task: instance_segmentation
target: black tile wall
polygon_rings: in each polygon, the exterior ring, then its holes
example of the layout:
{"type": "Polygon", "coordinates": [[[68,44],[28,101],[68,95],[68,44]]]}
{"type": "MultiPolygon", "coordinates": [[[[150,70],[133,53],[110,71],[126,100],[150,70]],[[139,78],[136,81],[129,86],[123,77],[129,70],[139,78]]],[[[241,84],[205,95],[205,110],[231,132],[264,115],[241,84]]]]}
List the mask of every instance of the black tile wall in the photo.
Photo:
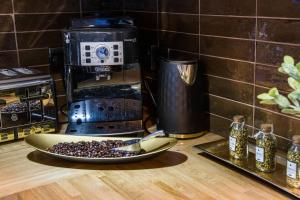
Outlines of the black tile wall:
{"type": "Polygon", "coordinates": [[[21,33],[17,33],[17,35],[18,45],[19,49],[23,49],[40,48],[56,47],[61,46],[62,42],[61,33],[61,31],[41,31],[37,32],[33,32],[21,33]]]}
{"type": "Polygon", "coordinates": [[[258,19],[258,24],[257,39],[260,40],[291,43],[300,43],[299,33],[300,31],[300,20],[292,20],[272,19],[258,19]]]}
{"type": "Polygon", "coordinates": [[[200,36],[200,53],[203,54],[236,59],[248,61],[254,61],[254,59],[255,43],[252,41],[227,38],[216,37],[206,36],[200,36]],[[227,47],[230,46],[230,48],[227,47]]]}
{"type": "Polygon", "coordinates": [[[123,0],[81,0],[82,7],[82,11],[85,12],[95,12],[111,10],[122,10],[123,8],[123,0]]]}
{"type": "Polygon", "coordinates": [[[159,28],[163,30],[175,31],[180,32],[192,33],[197,34],[199,31],[199,16],[195,15],[185,15],[179,14],[165,13],[161,13],[160,15],[159,28]]]}
{"type": "Polygon", "coordinates": [[[16,14],[15,17],[16,30],[19,32],[37,30],[61,29],[65,28],[72,18],[79,18],[81,14],[77,13],[61,13],[57,14],[16,14]]]}
{"type": "MultiPolygon", "coordinates": [[[[20,64],[22,66],[30,66],[45,65],[47,62],[48,58],[48,49],[44,48],[46,49],[33,49],[19,50],[20,64]]],[[[46,64],[46,66],[48,65],[46,64]]]]}
{"type": "Polygon", "coordinates": [[[157,33],[152,35],[148,34],[147,38],[151,37],[153,42],[157,38],[157,43],[162,53],[168,53],[173,56],[192,58],[198,57],[200,61],[200,67],[204,74],[208,104],[207,102],[208,119],[211,131],[224,135],[228,135],[228,127],[234,114],[246,114],[247,123],[252,131],[257,129],[261,123],[268,122],[276,123],[275,132],[282,141],[288,140],[299,131],[296,127],[300,119],[282,114],[276,106],[265,106],[260,104],[256,97],[260,93],[268,91],[271,87],[277,87],[283,95],[291,91],[286,81],[288,77],[278,72],[278,67],[282,62],[283,56],[288,54],[300,62],[300,11],[300,1],[294,0],[283,0],[279,1],[265,0],[246,0],[242,1],[238,0],[161,0],[157,1],[145,0],[130,0],[125,2],[124,9],[140,13],[135,16],[142,17],[150,16],[145,13],[157,14],[157,24],[155,29],[152,22],[150,27],[145,26],[146,21],[140,20],[141,26],[157,33]],[[159,2],[155,10],[156,3],[159,2]]]}
{"type": "Polygon", "coordinates": [[[200,58],[200,64],[201,66],[205,66],[204,71],[207,74],[214,75],[212,76],[224,77],[222,78],[237,80],[249,83],[254,83],[254,64],[252,63],[247,62],[243,61],[231,60],[224,58],[215,58],[217,57],[206,56],[202,55],[200,58]]]}
{"type": "Polygon", "coordinates": [[[171,32],[165,31],[161,31],[160,34],[160,47],[163,48],[170,48],[183,50],[191,52],[198,52],[199,50],[199,45],[198,40],[199,42],[199,36],[197,35],[192,35],[181,33],[171,32]]]}
{"type": "Polygon", "coordinates": [[[278,72],[278,68],[273,66],[258,64],[257,64],[255,68],[255,79],[256,77],[255,83],[256,85],[271,88],[275,86],[280,90],[285,91],[289,91],[293,90],[288,86],[287,80],[287,76],[283,74],[278,72]]]}
{"type": "Polygon", "coordinates": [[[277,17],[290,18],[300,18],[300,11],[299,13],[300,6],[300,2],[297,0],[282,0],[278,1],[268,0],[259,0],[258,3],[258,8],[257,10],[258,16],[277,17]]]}
{"type": "Polygon", "coordinates": [[[242,0],[244,1],[236,0],[225,0],[227,1],[221,0],[202,0],[200,1],[201,3],[200,7],[201,9],[200,14],[204,14],[223,15],[227,15],[248,16],[255,16],[256,12],[256,7],[255,0],[242,0]]]}
{"type": "Polygon", "coordinates": [[[16,49],[15,36],[13,33],[9,33],[5,34],[0,34],[0,51],[9,50],[14,50],[16,49]]]}
{"type": "Polygon", "coordinates": [[[225,117],[229,119],[234,115],[237,113],[239,113],[245,116],[246,116],[246,120],[248,125],[252,125],[253,123],[253,117],[252,119],[253,114],[253,110],[252,106],[234,102],[227,99],[212,95],[209,95],[209,109],[210,113],[225,117]]]}
{"type": "Polygon", "coordinates": [[[202,29],[200,29],[200,33],[206,35],[224,36],[250,39],[254,39],[255,35],[255,19],[253,18],[247,18],[225,17],[207,16],[203,15],[205,16],[201,16],[200,25],[200,27],[206,27],[202,29]]]}
{"type": "Polygon", "coordinates": [[[160,0],[159,3],[159,11],[166,12],[185,13],[191,13],[198,14],[199,10],[199,0],[184,0],[186,1],[178,0],[160,0]]]}
{"type": "Polygon", "coordinates": [[[124,6],[124,10],[128,10],[145,11],[151,11],[156,12],[157,10],[157,0],[126,0],[123,2],[124,6]]]}
{"type": "Polygon", "coordinates": [[[253,92],[251,84],[225,79],[219,77],[209,76],[211,75],[207,76],[208,86],[208,92],[215,95],[226,98],[227,99],[236,101],[251,105],[253,104],[253,92]]]}
{"type": "Polygon", "coordinates": [[[290,44],[281,43],[257,42],[256,47],[256,61],[259,63],[267,64],[275,66],[279,66],[282,62],[284,54],[285,55],[289,55],[293,56],[296,60],[300,60],[300,51],[299,44],[294,44],[290,45],[290,44]]]}
{"type": "Polygon", "coordinates": [[[18,60],[17,62],[18,58],[17,53],[16,51],[5,51],[7,52],[3,51],[5,52],[0,52],[0,67],[10,67],[17,66],[18,64],[18,60]]]}
{"type": "Polygon", "coordinates": [[[13,12],[12,5],[12,1],[10,0],[3,0],[1,1],[0,12],[2,14],[7,13],[11,13],[13,12]]]}
{"type": "Polygon", "coordinates": [[[14,0],[14,9],[15,13],[49,13],[56,12],[54,13],[65,12],[80,12],[80,6],[79,1],[71,0],[63,0],[65,1],[57,0],[14,0]]]}
{"type": "Polygon", "coordinates": [[[133,12],[127,11],[125,14],[133,18],[135,23],[138,27],[143,29],[144,28],[151,29],[155,30],[157,26],[157,15],[156,13],[146,12],[147,13],[141,12],[133,12]]]}
{"type": "Polygon", "coordinates": [[[13,20],[11,15],[0,15],[0,32],[12,32],[14,31],[14,27],[13,20]]]}

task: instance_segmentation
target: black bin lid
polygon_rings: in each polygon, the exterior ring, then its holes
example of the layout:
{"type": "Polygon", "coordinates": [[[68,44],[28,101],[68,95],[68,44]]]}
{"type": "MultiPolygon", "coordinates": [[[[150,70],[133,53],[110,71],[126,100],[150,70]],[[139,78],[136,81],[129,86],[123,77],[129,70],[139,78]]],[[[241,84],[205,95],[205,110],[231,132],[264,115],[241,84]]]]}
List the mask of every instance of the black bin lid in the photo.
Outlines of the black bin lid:
{"type": "Polygon", "coordinates": [[[128,17],[110,17],[106,18],[87,18],[73,19],[71,22],[71,29],[88,28],[113,28],[130,27],[134,26],[134,23],[132,18],[128,17]]]}

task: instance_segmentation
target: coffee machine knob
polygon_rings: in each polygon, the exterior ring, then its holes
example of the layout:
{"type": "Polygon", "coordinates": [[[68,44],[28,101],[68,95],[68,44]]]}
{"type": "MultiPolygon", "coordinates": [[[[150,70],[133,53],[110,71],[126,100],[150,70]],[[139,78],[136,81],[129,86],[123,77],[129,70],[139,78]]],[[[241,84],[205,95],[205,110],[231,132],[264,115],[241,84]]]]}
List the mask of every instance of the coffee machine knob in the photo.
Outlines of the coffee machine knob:
{"type": "Polygon", "coordinates": [[[107,59],[109,56],[109,50],[104,46],[102,46],[96,49],[96,54],[99,59],[107,59]]]}

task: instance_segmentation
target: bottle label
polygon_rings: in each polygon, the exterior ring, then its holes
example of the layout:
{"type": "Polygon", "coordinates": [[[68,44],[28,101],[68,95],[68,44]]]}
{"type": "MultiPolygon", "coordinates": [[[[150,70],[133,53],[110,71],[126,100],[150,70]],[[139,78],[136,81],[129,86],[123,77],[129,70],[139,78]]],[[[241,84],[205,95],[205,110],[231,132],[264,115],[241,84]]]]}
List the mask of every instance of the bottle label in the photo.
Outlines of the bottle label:
{"type": "Polygon", "coordinates": [[[287,161],[287,176],[293,179],[296,179],[297,173],[297,163],[291,162],[292,161],[287,161]]]}
{"type": "Polygon", "coordinates": [[[264,162],[264,148],[258,147],[256,147],[256,161],[260,162],[264,162]]]}
{"type": "Polygon", "coordinates": [[[235,151],[236,147],[236,138],[229,136],[229,147],[231,151],[235,151]]]}

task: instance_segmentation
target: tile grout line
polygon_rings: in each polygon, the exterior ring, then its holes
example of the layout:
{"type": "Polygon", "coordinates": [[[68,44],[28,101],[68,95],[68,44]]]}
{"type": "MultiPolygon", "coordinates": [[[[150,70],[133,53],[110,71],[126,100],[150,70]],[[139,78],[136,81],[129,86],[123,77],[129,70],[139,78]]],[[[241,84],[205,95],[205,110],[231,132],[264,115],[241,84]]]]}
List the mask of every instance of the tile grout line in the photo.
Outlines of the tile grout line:
{"type": "Polygon", "coordinates": [[[82,4],[82,0],[79,0],[79,9],[80,17],[81,19],[83,15],[82,4]]]}
{"type": "Polygon", "coordinates": [[[126,9],[125,8],[125,1],[127,0],[122,0],[122,15],[125,16],[126,9]]]}
{"type": "Polygon", "coordinates": [[[23,49],[19,49],[19,51],[24,51],[37,50],[46,50],[47,49],[48,51],[49,47],[36,47],[38,48],[33,48],[23,49]]]}
{"type": "Polygon", "coordinates": [[[0,50],[0,53],[13,52],[17,52],[17,49],[13,49],[15,50],[0,50]]]}
{"type": "Polygon", "coordinates": [[[157,29],[142,27],[142,29],[146,30],[159,31],[173,33],[178,34],[182,34],[194,36],[207,37],[215,38],[228,39],[244,41],[252,41],[258,43],[258,42],[262,43],[275,44],[286,45],[295,47],[299,47],[300,45],[300,43],[295,43],[283,42],[275,41],[263,40],[259,40],[256,38],[252,39],[246,38],[236,37],[232,37],[216,35],[199,34],[188,32],[175,31],[166,29],[157,29]]]}
{"type": "MultiPolygon", "coordinates": [[[[253,19],[259,18],[257,19],[263,19],[280,20],[300,20],[300,18],[279,17],[277,17],[261,16],[255,15],[257,16],[250,16],[244,15],[246,16],[238,15],[231,15],[213,14],[201,14],[199,15],[206,17],[204,16],[211,17],[218,17],[235,18],[253,19]]],[[[161,11],[158,13],[163,14],[181,15],[185,15],[196,16],[199,14],[195,13],[188,13],[164,11],[161,11]]],[[[134,10],[129,9],[128,12],[145,13],[156,13],[156,11],[146,10],[134,10]]],[[[27,14],[29,13],[25,13],[23,14],[27,14]]]]}
{"type": "Polygon", "coordinates": [[[255,106],[255,108],[268,112],[273,113],[271,114],[276,114],[284,117],[287,118],[299,121],[300,119],[299,118],[284,114],[283,113],[271,110],[258,106],[255,106]]]}
{"type": "Polygon", "coordinates": [[[0,34],[12,34],[16,32],[14,31],[6,31],[8,32],[2,31],[4,32],[0,32],[0,34]]]}
{"type": "Polygon", "coordinates": [[[33,65],[27,65],[26,67],[32,68],[45,67],[49,66],[49,64],[45,64],[47,63],[43,64],[33,65]]]}
{"type": "MultiPolygon", "coordinates": [[[[70,12],[42,12],[26,13],[21,13],[15,12],[16,15],[50,15],[65,14],[75,14],[79,12],[72,11],[70,12]]],[[[1,13],[0,15],[1,17],[1,13]]]]}
{"type": "MultiPolygon", "coordinates": [[[[200,56],[202,56],[214,58],[220,59],[233,61],[237,62],[241,62],[251,64],[255,64],[255,62],[243,60],[233,58],[218,56],[207,54],[200,53],[200,56]]],[[[169,50],[175,51],[187,53],[192,54],[197,54],[196,52],[192,52],[184,50],[178,49],[169,48],[171,49],[169,50]]],[[[267,66],[269,67],[278,68],[278,66],[274,64],[272,64],[256,62],[256,64],[261,65],[267,66]]]]}
{"type": "Polygon", "coordinates": [[[225,80],[229,81],[243,84],[251,86],[255,86],[255,84],[251,83],[238,80],[234,79],[232,79],[224,77],[214,75],[205,73],[205,74],[202,75],[211,77],[225,80]]]}
{"type": "MultiPolygon", "coordinates": [[[[207,54],[200,53],[200,56],[205,56],[215,58],[221,59],[234,61],[247,63],[252,64],[254,64],[254,62],[243,60],[231,58],[218,56],[207,54]]],[[[193,54],[199,54],[195,52],[185,51],[187,50],[176,49],[170,48],[170,50],[181,52],[193,54]]]]}
{"type": "Polygon", "coordinates": [[[201,6],[200,8],[201,4],[201,0],[199,0],[198,3],[199,4],[198,7],[198,16],[199,14],[198,19],[198,27],[199,25],[198,30],[199,28],[198,33],[199,36],[198,41],[198,47],[199,45],[198,54],[199,52],[198,57],[200,61],[201,47],[201,42],[200,38],[202,37],[200,37],[201,31],[201,14],[200,16],[201,10],[201,6]]]}
{"type": "MultiPolygon", "coordinates": [[[[256,19],[256,16],[250,16],[232,15],[227,15],[209,14],[200,14],[202,16],[215,17],[219,17],[238,18],[245,18],[256,19]]],[[[67,14],[78,13],[74,11],[63,11],[61,12],[45,12],[39,13],[41,12],[23,13],[14,13],[18,15],[23,15],[46,14],[67,14]]],[[[281,20],[300,20],[300,18],[279,17],[260,16],[257,16],[258,19],[262,19],[281,20]]],[[[184,13],[176,12],[160,11],[162,12],[158,12],[160,14],[164,14],[183,15],[188,15],[197,16],[198,14],[196,13],[184,13]]],[[[129,12],[149,13],[153,13],[153,14],[158,13],[155,11],[139,10],[132,10],[128,9],[130,10],[125,10],[129,12]]],[[[1,13],[0,16],[10,15],[10,13],[1,13]]],[[[86,11],[92,13],[97,11],[86,11]]],[[[111,10],[114,11],[120,11],[118,10],[111,10]]]]}
{"type": "Polygon", "coordinates": [[[160,35],[160,21],[159,16],[160,18],[159,11],[159,7],[158,3],[159,5],[159,0],[156,0],[156,29],[157,27],[156,33],[157,41],[156,41],[157,43],[157,47],[159,50],[160,46],[160,37],[159,39],[160,35]]]}
{"type": "Polygon", "coordinates": [[[204,94],[215,97],[221,99],[228,101],[235,102],[233,103],[239,104],[250,107],[253,107],[253,105],[249,104],[243,102],[228,98],[214,94],[208,92],[204,94]]]}
{"type": "Polygon", "coordinates": [[[255,41],[255,39],[246,38],[236,37],[223,36],[217,35],[202,34],[200,34],[200,36],[209,37],[217,38],[228,39],[238,40],[245,41],[255,41]]]}
{"type": "MultiPolygon", "coordinates": [[[[205,111],[205,113],[206,113],[213,116],[229,121],[233,122],[231,121],[233,120],[226,117],[222,116],[218,114],[213,113],[205,111]]],[[[275,133],[273,133],[277,136],[275,137],[278,137],[289,142],[293,141],[292,140],[282,136],[275,133]]],[[[255,130],[252,131],[256,132],[254,131],[259,131],[260,129],[255,127],[255,126],[250,125],[246,124],[246,126],[251,128],[255,130]]]]}
{"type": "MultiPolygon", "coordinates": [[[[252,86],[257,87],[264,89],[267,89],[268,90],[272,88],[270,87],[265,86],[252,83],[242,81],[235,79],[228,78],[224,77],[211,74],[208,74],[206,73],[202,75],[216,78],[229,81],[234,82],[240,83],[252,86]]],[[[278,89],[279,92],[286,94],[287,94],[291,91],[287,91],[278,89]]]]}
{"type": "Polygon", "coordinates": [[[15,13],[14,0],[11,0],[12,6],[13,15],[12,13],[13,23],[14,30],[15,42],[16,47],[17,59],[17,63],[19,67],[20,65],[20,59],[18,43],[17,35],[16,24],[15,17],[15,13]]]}
{"type": "Polygon", "coordinates": [[[254,64],[254,62],[250,61],[243,60],[237,59],[226,57],[218,56],[207,54],[200,53],[200,56],[204,56],[214,58],[220,59],[233,61],[246,63],[250,64],[254,64]]]}
{"type": "Polygon", "coordinates": [[[254,128],[255,120],[255,110],[256,94],[256,86],[255,88],[256,80],[256,73],[257,51],[257,44],[258,22],[257,13],[258,15],[258,0],[256,0],[255,7],[256,5],[255,12],[255,39],[254,56],[254,63],[253,80],[254,85],[253,88],[253,103],[252,101],[253,106],[252,119],[253,126],[254,128]]]}
{"type": "MultiPolygon", "coordinates": [[[[210,112],[205,111],[205,113],[218,117],[224,119],[228,121],[231,121],[232,123],[233,120],[218,114],[210,112]]],[[[248,124],[245,124],[246,126],[252,128],[256,128],[248,124]]]]}
{"type": "Polygon", "coordinates": [[[283,117],[299,121],[299,118],[298,118],[288,115],[275,111],[268,109],[258,106],[254,105],[254,107],[253,105],[242,102],[232,99],[221,96],[207,92],[206,91],[205,95],[213,96],[214,97],[228,101],[229,101],[239,104],[250,107],[253,107],[255,109],[257,109],[267,112],[278,115],[283,116],[283,117]]]}

